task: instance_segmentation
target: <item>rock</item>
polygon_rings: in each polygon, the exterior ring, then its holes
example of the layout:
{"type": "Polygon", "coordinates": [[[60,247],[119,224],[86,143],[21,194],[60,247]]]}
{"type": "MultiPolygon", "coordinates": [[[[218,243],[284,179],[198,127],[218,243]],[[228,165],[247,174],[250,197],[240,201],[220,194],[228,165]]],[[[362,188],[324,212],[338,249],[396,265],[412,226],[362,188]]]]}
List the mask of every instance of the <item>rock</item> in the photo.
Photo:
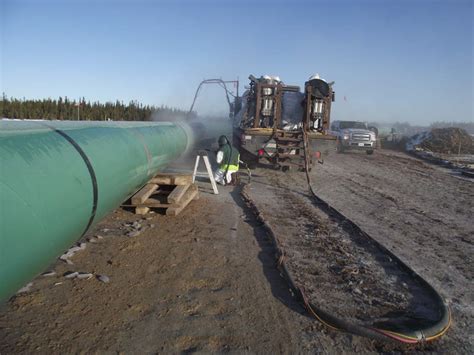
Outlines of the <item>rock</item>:
{"type": "Polygon", "coordinates": [[[57,275],[55,274],[57,273],[53,270],[51,271],[47,271],[41,274],[41,276],[45,277],[49,277],[57,275]]]}
{"type": "MultiPolygon", "coordinates": [[[[97,235],[96,238],[100,240],[104,238],[103,236],[99,235],[97,235]]],[[[108,230],[107,229],[107,231],[108,231],[108,230]]]]}
{"type": "Polygon", "coordinates": [[[155,226],[155,224],[150,224],[150,228],[154,228],[155,226]]]}
{"type": "Polygon", "coordinates": [[[86,249],[87,244],[83,242],[82,242],[78,244],[79,249],[80,248],[79,250],[83,250],[86,249]]]}
{"type": "Polygon", "coordinates": [[[109,283],[110,280],[108,276],[104,275],[98,275],[96,276],[98,280],[105,283],[109,283]]]}
{"type": "Polygon", "coordinates": [[[132,223],[131,227],[137,230],[141,228],[142,227],[141,224],[135,221],[135,222],[132,223]]]}
{"type": "Polygon", "coordinates": [[[66,254],[71,254],[71,256],[75,254],[74,253],[78,252],[78,251],[82,250],[80,246],[79,245],[71,247],[67,250],[66,254]]]}
{"type": "Polygon", "coordinates": [[[17,293],[22,293],[29,292],[32,286],[33,286],[33,282],[31,282],[29,283],[17,291],[17,293]]]}
{"type": "Polygon", "coordinates": [[[96,243],[98,242],[98,238],[96,237],[92,237],[90,238],[89,238],[86,240],[90,243],[96,243]]]}
{"type": "Polygon", "coordinates": [[[141,232],[137,230],[136,231],[132,231],[127,233],[126,236],[132,238],[137,236],[141,234],[141,232]]]}
{"type": "Polygon", "coordinates": [[[106,228],[105,228],[101,230],[102,232],[106,233],[110,231],[110,229],[106,228]]]}
{"type": "Polygon", "coordinates": [[[65,278],[70,279],[76,278],[79,274],[78,272],[68,271],[63,274],[63,275],[65,278]]]}
{"type": "Polygon", "coordinates": [[[77,276],[78,279],[89,279],[93,277],[94,275],[91,273],[83,272],[79,272],[77,276]]]}
{"type": "Polygon", "coordinates": [[[65,262],[70,265],[73,265],[73,263],[69,258],[69,254],[66,253],[66,254],[61,255],[59,258],[60,260],[65,262]]]}

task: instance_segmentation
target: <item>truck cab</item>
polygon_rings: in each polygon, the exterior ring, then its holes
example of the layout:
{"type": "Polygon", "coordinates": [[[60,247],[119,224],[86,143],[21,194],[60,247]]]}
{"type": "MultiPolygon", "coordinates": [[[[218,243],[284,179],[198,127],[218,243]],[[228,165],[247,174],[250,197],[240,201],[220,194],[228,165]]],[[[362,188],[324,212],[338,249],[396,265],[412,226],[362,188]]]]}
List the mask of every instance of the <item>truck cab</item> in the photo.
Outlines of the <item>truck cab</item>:
{"type": "Polygon", "coordinates": [[[336,121],[333,121],[330,128],[330,133],[335,136],[337,140],[336,147],[337,152],[342,153],[346,150],[352,149],[359,150],[365,150],[368,155],[373,154],[374,150],[376,147],[376,133],[370,130],[366,122],[356,121],[345,121],[340,120],[336,121]]]}

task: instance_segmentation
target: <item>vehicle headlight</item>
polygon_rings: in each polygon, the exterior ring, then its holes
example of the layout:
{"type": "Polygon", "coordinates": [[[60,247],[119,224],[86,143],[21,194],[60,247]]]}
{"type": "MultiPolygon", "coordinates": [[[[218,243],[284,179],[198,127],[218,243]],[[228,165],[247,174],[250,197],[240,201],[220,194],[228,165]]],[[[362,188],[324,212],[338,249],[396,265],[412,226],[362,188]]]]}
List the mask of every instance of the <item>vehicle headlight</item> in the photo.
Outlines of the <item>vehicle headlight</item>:
{"type": "Polygon", "coordinates": [[[344,140],[348,140],[350,137],[348,134],[344,134],[343,137],[344,140]]]}

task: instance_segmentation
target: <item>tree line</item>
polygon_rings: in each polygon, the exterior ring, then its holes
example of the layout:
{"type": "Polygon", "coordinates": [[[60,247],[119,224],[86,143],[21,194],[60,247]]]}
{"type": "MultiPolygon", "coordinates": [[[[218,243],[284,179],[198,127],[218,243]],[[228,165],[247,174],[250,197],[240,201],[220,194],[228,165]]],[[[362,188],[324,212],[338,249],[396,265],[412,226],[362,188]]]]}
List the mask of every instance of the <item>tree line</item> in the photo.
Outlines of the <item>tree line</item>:
{"type": "Polygon", "coordinates": [[[125,104],[121,101],[109,102],[103,103],[86,101],[84,97],[76,101],[65,97],[60,97],[57,99],[25,99],[9,98],[3,93],[0,105],[0,110],[1,118],[20,119],[74,120],[103,120],[126,121],[168,120],[181,119],[186,116],[187,112],[179,109],[164,106],[158,107],[151,105],[144,105],[134,101],[125,104]]]}

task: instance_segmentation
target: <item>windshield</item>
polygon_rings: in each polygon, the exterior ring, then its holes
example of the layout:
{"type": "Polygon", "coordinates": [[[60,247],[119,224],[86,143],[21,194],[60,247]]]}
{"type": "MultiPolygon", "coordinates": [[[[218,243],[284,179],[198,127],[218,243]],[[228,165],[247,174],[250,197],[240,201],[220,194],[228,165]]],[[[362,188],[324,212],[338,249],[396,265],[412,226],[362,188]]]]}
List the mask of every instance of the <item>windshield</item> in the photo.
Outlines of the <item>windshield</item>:
{"type": "Polygon", "coordinates": [[[343,129],[352,128],[363,129],[367,129],[367,124],[363,122],[351,121],[342,121],[340,124],[340,128],[343,129]]]}

